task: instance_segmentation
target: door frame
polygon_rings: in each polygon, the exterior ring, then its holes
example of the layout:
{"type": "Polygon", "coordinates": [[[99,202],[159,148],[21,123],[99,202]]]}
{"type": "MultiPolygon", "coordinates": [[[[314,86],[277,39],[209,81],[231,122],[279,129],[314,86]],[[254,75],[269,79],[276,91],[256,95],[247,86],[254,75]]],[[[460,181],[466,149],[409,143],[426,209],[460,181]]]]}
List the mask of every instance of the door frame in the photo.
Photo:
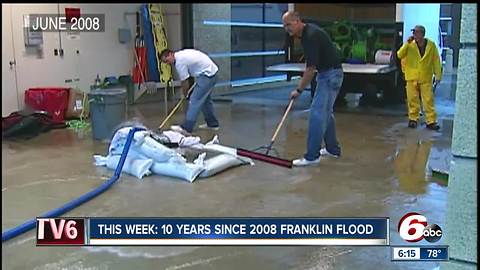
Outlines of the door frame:
{"type": "Polygon", "coordinates": [[[19,110],[20,104],[18,92],[17,71],[16,65],[17,61],[15,51],[15,47],[13,27],[13,13],[12,15],[13,4],[2,4],[2,117],[8,116],[11,113],[19,110]],[[11,100],[3,97],[4,91],[8,91],[8,95],[15,96],[15,102],[12,106],[11,100]],[[3,57],[3,53],[8,53],[7,57],[3,57]],[[3,34],[6,30],[5,37],[3,39],[3,34]],[[10,50],[11,48],[11,52],[7,52],[10,50]]]}

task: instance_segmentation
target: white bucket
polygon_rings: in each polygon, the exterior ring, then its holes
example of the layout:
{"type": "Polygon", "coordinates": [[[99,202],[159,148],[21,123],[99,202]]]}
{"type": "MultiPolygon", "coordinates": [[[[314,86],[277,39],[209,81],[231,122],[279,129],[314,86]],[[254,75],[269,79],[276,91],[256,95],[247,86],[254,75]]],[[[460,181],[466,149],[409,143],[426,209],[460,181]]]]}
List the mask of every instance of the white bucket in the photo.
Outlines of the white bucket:
{"type": "Polygon", "coordinates": [[[391,50],[377,50],[375,54],[375,64],[389,64],[391,60],[392,52],[391,50]]]}
{"type": "Polygon", "coordinates": [[[450,48],[445,48],[446,52],[444,71],[446,73],[451,73],[453,70],[453,50],[450,48]]]}

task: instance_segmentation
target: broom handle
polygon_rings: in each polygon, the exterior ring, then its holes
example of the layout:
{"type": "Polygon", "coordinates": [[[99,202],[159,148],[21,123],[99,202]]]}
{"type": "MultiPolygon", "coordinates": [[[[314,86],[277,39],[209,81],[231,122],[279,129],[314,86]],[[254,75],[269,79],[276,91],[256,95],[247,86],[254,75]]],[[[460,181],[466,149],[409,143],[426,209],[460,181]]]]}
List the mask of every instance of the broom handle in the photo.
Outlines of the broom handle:
{"type": "Polygon", "coordinates": [[[183,102],[185,99],[186,98],[182,97],[175,107],[172,110],[162,123],[160,125],[158,128],[158,129],[162,129],[163,127],[174,114],[183,102]]]}
{"type": "Polygon", "coordinates": [[[272,135],[271,144],[272,146],[275,140],[286,118],[293,105],[294,101],[294,99],[292,98],[289,103],[287,108],[273,136],[272,135]]]}
{"type": "MultiPolygon", "coordinates": [[[[186,98],[186,97],[182,97],[175,107],[172,110],[169,114],[161,124],[158,128],[158,129],[162,129],[163,127],[174,114],[178,109],[184,101],[186,98]]],[[[189,89],[187,93],[187,94],[187,98],[195,86],[196,85],[196,81],[189,89]]]]}
{"type": "Polygon", "coordinates": [[[196,86],[196,82],[194,82],[187,92],[187,94],[185,98],[188,99],[190,98],[191,92],[192,92],[194,87],[196,86]]]}

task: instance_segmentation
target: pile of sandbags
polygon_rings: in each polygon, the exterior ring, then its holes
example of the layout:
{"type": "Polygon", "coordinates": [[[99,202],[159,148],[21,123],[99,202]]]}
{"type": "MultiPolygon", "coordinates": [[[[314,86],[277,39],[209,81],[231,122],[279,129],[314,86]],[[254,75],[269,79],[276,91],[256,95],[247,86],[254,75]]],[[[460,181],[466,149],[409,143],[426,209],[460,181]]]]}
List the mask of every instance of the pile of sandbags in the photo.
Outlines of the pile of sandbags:
{"type": "MultiPolygon", "coordinates": [[[[206,152],[201,153],[193,162],[187,162],[187,159],[181,154],[185,152],[185,149],[208,150],[214,145],[221,147],[217,136],[211,141],[204,145],[200,141],[200,137],[186,137],[179,133],[172,131],[167,131],[159,135],[150,131],[146,130],[136,132],[125,161],[122,171],[141,179],[145,176],[153,174],[168,176],[183,179],[191,182],[195,181],[198,177],[209,177],[233,167],[247,164],[254,165],[251,159],[227,153],[218,154],[210,158],[206,159],[206,152]],[[175,149],[166,146],[178,145],[180,147],[175,149]]],[[[100,166],[105,166],[110,169],[115,170],[118,163],[125,144],[128,133],[132,127],[124,127],[117,131],[110,142],[108,156],[94,155],[95,165],[100,166]]]]}

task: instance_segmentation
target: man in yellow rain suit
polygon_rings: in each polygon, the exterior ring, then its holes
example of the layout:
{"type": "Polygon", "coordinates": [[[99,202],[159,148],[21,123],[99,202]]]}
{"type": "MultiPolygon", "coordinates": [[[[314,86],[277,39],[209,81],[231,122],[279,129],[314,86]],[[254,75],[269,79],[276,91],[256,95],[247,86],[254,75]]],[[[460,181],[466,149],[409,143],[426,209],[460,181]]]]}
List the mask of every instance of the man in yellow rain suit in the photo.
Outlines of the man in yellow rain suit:
{"type": "Polygon", "coordinates": [[[408,111],[408,116],[409,120],[408,127],[416,129],[420,113],[420,96],[426,117],[427,128],[433,130],[439,130],[440,126],[437,123],[434,101],[433,84],[437,84],[441,81],[442,73],[441,62],[436,44],[432,41],[425,38],[425,27],[418,25],[412,30],[413,34],[403,46],[397,51],[397,55],[401,60],[406,82],[406,88],[408,111]],[[433,75],[435,75],[435,81],[432,83],[433,75]]]}

